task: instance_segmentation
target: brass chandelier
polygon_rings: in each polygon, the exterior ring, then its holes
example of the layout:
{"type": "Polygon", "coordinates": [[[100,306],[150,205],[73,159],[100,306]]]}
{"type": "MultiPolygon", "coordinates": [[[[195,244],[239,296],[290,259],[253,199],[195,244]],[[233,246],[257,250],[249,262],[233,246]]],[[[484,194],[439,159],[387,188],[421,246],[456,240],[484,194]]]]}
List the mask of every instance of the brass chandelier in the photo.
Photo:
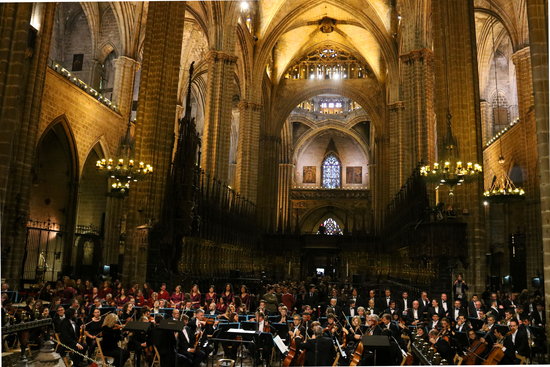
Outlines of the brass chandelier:
{"type": "Polygon", "coordinates": [[[106,173],[112,181],[111,184],[111,194],[114,196],[125,196],[129,194],[131,182],[136,182],[153,172],[153,167],[149,164],[147,164],[142,161],[136,163],[134,159],[134,141],[130,133],[131,123],[129,121],[125,136],[121,139],[116,158],[104,158],[96,162],[96,168],[100,171],[106,173]]]}

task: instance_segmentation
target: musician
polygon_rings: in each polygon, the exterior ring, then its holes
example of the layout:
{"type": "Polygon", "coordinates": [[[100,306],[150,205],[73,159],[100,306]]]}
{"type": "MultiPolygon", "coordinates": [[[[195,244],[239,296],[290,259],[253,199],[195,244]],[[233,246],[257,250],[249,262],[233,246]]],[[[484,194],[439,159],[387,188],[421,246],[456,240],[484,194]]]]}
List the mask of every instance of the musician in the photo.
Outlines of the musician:
{"type": "Polygon", "coordinates": [[[227,283],[221,296],[221,297],[224,301],[225,304],[229,304],[233,302],[234,298],[233,289],[232,285],[229,283],[227,283]]]}
{"type": "Polygon", "coordinates": [[[279,307],[279,311],[280,315],[277,319],[276,323],[282,323],[286,324],[290,321],[288,318],[288,311],[287,307],[283,305],[284,306],[279,307]]]}
{"type": "Polygon", "coordinates": [[[540,327],[544,327],[546,324],[546,315],[544,309],[544,304],[540,303],[536,303],[536,309],[529,315],[529,319],[531,320],[533,325],[540,327]]]}
{"type": "MultiPolygon", "coordinates": [[[[501,362],[501,364],[515,364],[519,363],[518,359],[516,358],[516,354],[518,354],[525,357],[529,357],[530,354],[527,336],[526,334],[522,334],[518,332],[518,322],[516,319],[512,319],[509,326],[510,330],[504,337],[504,339],[502,343],[499,342],[494,344],[494,346],[501,347],[504,352],[505,356],[501,362]]],[[[494,329],[499,331],[500,328],[494,329]]]]}
{"type": "MultiPolygon", "coordinates": [[[[369,299],[368,302],[368,306],[365,310],[367,315],[379,314],[378,313],[378,308],[377,308],[374,300],[373,299],[369,299]]],[[[359,308],[358,311],[359,313],[359,308]]]]}
{"type": "Polygon", "coordinates": [[[392,300],[391,299],[389,307],[384,310],[383,312],[386,314],[390,314],[392,317],[393,319],[394,315],[399,316],[400,316],[401,312],[396,306],[396,301],[392,300]]]}
{"type": "Polygon", "coordinates": [[[442,293],[439,302],[440,307],[443,309],[444,317],[450,318],[451,306],[449,302],[448,297],[446,293],[442,293]]]}
{"type": "Polygon", "coordinates": [[[179,308],[184,301],[185,299],[185,295],[181,290],[181,285],[176,285],[175,289],[170,298],[170,302],[173,308],[179,308]]]}
{"type": "Polygon", "coordinates": [[[257,331],[264,332],[270,332],[270,329],[269,324],[265,317],[265,314],[262,312],[258,312],[256,313],[257,327],[257,331]]]}
{"type": "Polygon", "coordinates": [[[469,317],[477,319],[482,319],[484,316],[484,310],[482,306],[481,301],[477,300],[473,301],[473,305],[474,306],[469,308],[469,317]]]}
{"type": "Polygon", "coordinates": [[[327,315],[327,323],[324,329],[324,336],[333,337],[339,337],[340,335],[340,331],[341,331],[339,327],[336,323],[335,321],[336,319],[335,315],[331,313],[327,315]]]}
{"type": "Polygon", "coordinates": [[[365,328],[361,324],[361,320],[359,316],[353,316],[351,319],[351,324],[347,330],[346,339],[347,343],[346,343],[348,347],[352,348],[351,355],[357,344],[361,339],[364,334],[363,329],[365,328]]]}
{"type": "Polygon", "coordinates": [[[358,314],[357,313],[356,303],[355,299],[351,298],[348,303],[348,307],[343,310],[345,316],[354,317],[358,314]]]}
{"type": "Polygon", "coordinates": [[[378,304],[378,310],[382,311],[390,307],[390,303],[393,299],[391,296],[391,290],[388,288],[386,288],[384,292],[384,297],[380,298],[378,304]]]}
{"type": "Polygon", "coordinates": [[[470,330],[471,328],[468,324],[464,315],[460,315],[456,321],[456,325],[454,327],[454,331],[457,332],[466,332],[470,330]]]}
{"type": "MultiPolygon", "coordinates": [[[[74,309],[70,309],[66,311],[66,316],[62,318],[59,322],[59,336],[61,343],[70,348],[77,351],[82,354],[86,354],[87,348],[86,344],[79,342],[80,336],[80,328],[76,321],[74,309]]],[[[83,357],[76,353],[69,353],[70,357],[74,364],[75,365],[80,365],[83,361],[83,357]]]]}
{"type": "MultiPolygon", "coordinates": [[[[482,346],[478,346],[475,351],[471,350],[472,347],[477,345],[478,343],[482,343],[487,344],[483,338],[478,336],[474,330],[469,330],[467,334],[467,344],[460,344],[460,349],[464,351],[465,357],[472,356],[474,360],[475,364],[482,364],[483,358],[487,353],[480,353],[484,347],[482,346]]],[[[490,350],[490,345],[488,349],[490,350]]]]}
{"type": "Polygon", "coordinates": [[[500,319],[502,318],[502,311],[499,307],[498,302],[497,300],[492,300],[490,304],[490,308],[487,311],[487,315],[493,315],[495,318],[500,319]]]}
{"type": "Polygon", "coordinates": [[[406,291],[402,292],[402,296],[401,298],[397,300],[397,302],[396,306],[402,311],[403,311],[403,316],[405,316],[405,311],[412,307],[412,303],[410,299],[408,297],[408,293],[409,292],[406,291]]]}
{"type": "Polygon", "coordinates": [[[207,357],[207,352],[200,347],[200,341],[203,332],[195,333],[189,325],[188,326],[189,319],[187,315],[182,315],[182,319],[184,326],[181,331],[176,334],[177,342],[177,351],[179,354],[178,359],[185,365],[188,361],[192,366],[196,367],[200,366],[201,362],[205,361],[207,357]],[[185,356],[182,361],[181,356],[185,356]]]}
{"type": "Polygon", "coordinates": [[[452,321],[457,322],[458,318],[460,315],[464,315],[465,317],[465,313],[462,307],[461,302],[460,300],[455,300],[454,305],[452,309],[449,313],[449,317],[452,321]]]}
{"type": "Polygon", "coordinates": [[[417,326],[416,331],[416,336],[422,339],[423,341],[428,342],[429,342],[428,333],[427,335],[424,323],[419,323],[415,326],[417,326]]]}
{"type": "Polygon", "coordinates": [[[422,312],[427,314],[427,312],[431,304],[430,300],[428,299],[427,292],[423,291],[421,292],[421,296],[418,300],[419,304],[419,308],[422,312]]]}
{"type": "Polygon", "coordinates": [[[217,315],[218,313],[216,307],[216,303],[214,302],[212,302],[208,304],[208,315],[217,315]]]}
{"type": "MultiPolygon", "coordinates": [[[[241,294],[240,295],[241,302],[245,305],[245,310],[249,310],[250,306],[251,297],[250,296],[247,286],[243,284],[240,289],[241,294]]],[[[285,295],[283,295],[283,302],[286,306],[285,299],[285,295]]],[[[287,305],[288,309],[292,309],[292,305],[290,306],[287,305]]]]}
{"type": "Polygon", "coordinates": [[[96,342],[96,338],[101,331],[102,325],[102,321],[101,316],[100,309],[94,309],[92,316],[90,321],[85,325],[84,334],[86,338],[86,344],[88,347],[88,356],[91,357],[94,355],[95,349],[97,345],[96,342]]]}
{"type": "Polygon", "coordinates": [[[217,303],[217,299],[218,297],[215,291],[215,287],[214,285],[210,285],[208,292],[205,295],[205,304],[209,305],[213,303],[215,304],[217,303]]]}
{"type": "Polygon", "coordinates": [[[290,343],[290,339],[300,336],[301,337],[306,335],[305,327],[302,324],[302,319],[300,315],[296,313],[293,317],[293,321],[289,328],[289,341],[290,343]]]}
{"type": "Polygon", "coordinates": [[[307,342],[303,342],[298,345],[298,349],[306,351],[306,355],[305,366],[328,366],[332,365],[335,358],[335,350],[332,341],[330,337],[323,336],[323,329],[319,326],[315,326],[313,329],[313,335],[307,342]]]}
{"type": "Polygon", "coordinates": [[[132,302],[128,302],[122,307],[122,311],[121,318],[125,323],[131,321],[137,317],[137,312],[134,308],[134,303],[132,302]]]}
{"type": "Polygon", "coordinates": [[[428,310],[428,315],[429,313],[430,317],[434,314],[436,314],[441,318],[445,316],[445,312],[440,306],[438,300],[434,298],[435,299],[432,299],[431,305],[428,310]]]}
{"type": "Polygon", "coordinates": [[[431,320],[428,325],[428,329],[431,330],[435,329],[439,330],[441,328],[439,314],[435,313],[431,315],[431,320]]]}
{"type": "Polygon", "coordinates": [[[378,316],[374,314],[367,317],[366,321],[367,325],[367,330],[365,331],[365,335],[382,335],[382,329],[379,324],[379,318],[378,316]]]}
{"type": "Polygon", "coordinates": [[[189,320],[187,324],[188,326],[194,334],[198,331],[196,330],[201,330],[205,328],[206,326],[206,322],[204,310],[199,308],[200,309],[196,309],[194,313],[194,317],[189,320]]]}
{"type": "Polygon", "coordinates": [[[392,319],[391,315],[386,313],[382,315],[381,319],[382,323],[380,326],[382,331],[382,335],[385,335],[392,336],[397,339],[398,338],[400,338],[400,331],[398,327],[398,326],[391,322],[393,320],[392,319]]]}
{"type": "Polygon", "coordinates": [[[338,304],[338,300],[336,297],[332,297],[329,302],[329,303],[328,307],[332,308],[334,312],[332,312],[336,315],[341,315],[342,311],[341,307],[338,304]]]}
{"type": "Polygon", "coordinates": [[[181,317],[181,313],[179,309],[175,308],[172,311],[171,317],[170,320],[177,321],[179,321],[181,317]]]}
{"type": "Polygon", "coordinates": [[[56,309],[56,314],[53,318],[54,330],[56,333],[60,333],[60,328],[61,324],[66,317],[65,314],[65,309],[62,305],[58,305],[56,309]]]}
{"type": "Polygon", "coordinates": [[[517,305],[518,306],[516,298],[517,298],[517,294],[512,292],[508,294],[506,298],[502,303],[502,307],[505,309],[516,309],[517,305]]]}
{"type": "Polygon", "coordinates": [[[455,354],[451,348],[450,344],[443,338],[439,336],[439,332],[436,330],[431,330],[428,334],[430,342],[443,359],[447,360],[448,363],[452,363],[454,358],[454,354],[455,354]]]}
{"type": "Polygon", "coordinates": [[[162,283],[160,289],[158,293],[158,300],[163,299],[167,301],[170,301],[170,295],[166,288],[167,288],[166,283],[162,283]]]}
{"type": "Polygon", "coordinates": [[[510,309],[507,309],[504,314],[504,318],[501,322],[501,324],[503,324],[507,326],[511,326],[510,325],[511,320],[513,320],[515,315],[514,314],[514,310],[510,309]]]}
{"type": "Polygon", "coordinates": [[[114,363],[112,364],[116,367],[123,367],[129,356],[129,352],[126,350],[119,347],[118,342],[122,340],[121,325],[117,315],[112,313],[105,316],[102,327],[102,335],[101,346],[104,355],[114,358],[114,363]]]}
{"type": "Polygon", "coordinates": [[[423,318],[422,310],[421,310],[419,301],[415,299],[412,303],[412,308],[409,309],[404,311],[406,314],[405,320],[408,325],[417,325],[423,318]]]}
{"type": "Polygon", "coordinates": [[[195,309],[200,308],[201,304],[201,297],[202,299],[201,293],[197,284],[193,284],[192,289],[191,287],[190,295],[191,305],[193,309],[195,309]]]}

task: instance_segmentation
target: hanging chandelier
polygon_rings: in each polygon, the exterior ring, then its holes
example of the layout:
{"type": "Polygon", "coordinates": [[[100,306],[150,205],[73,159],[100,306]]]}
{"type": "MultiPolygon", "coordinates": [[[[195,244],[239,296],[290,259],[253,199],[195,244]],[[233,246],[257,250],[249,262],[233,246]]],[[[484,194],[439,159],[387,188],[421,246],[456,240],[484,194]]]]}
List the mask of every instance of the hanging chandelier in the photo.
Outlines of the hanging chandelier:
{"type": "Polygon", "coordinates": [[[130,133],[131,123],[129,121],[125,136],[121,139],[116,158],[104,158],[97,161],[96,166],[98,170],[107,174],[112,181],[111,186],[111,194],[117,196],[126,196],[129,192],[131,182],[136,182],[154,171],[152,166],[141,161],[136,163],[134,159],[134,141],[130,133]]]}
{"type": "Polygon", "coordinates": [[[425,165],[420,167],[420,175],[424,177],[427,182],[448,186],[449,190],[449,196],[453,197],[455,187],[463,183],[475,180],[482,171],[482,166],[474,162],[464,162],[457,158],[457,142],[452,133],[451,122],[452,117],[450,113],[447,114],[447,133],[444,142],[445,151],[442,160],[431,165],[425,165]]]}

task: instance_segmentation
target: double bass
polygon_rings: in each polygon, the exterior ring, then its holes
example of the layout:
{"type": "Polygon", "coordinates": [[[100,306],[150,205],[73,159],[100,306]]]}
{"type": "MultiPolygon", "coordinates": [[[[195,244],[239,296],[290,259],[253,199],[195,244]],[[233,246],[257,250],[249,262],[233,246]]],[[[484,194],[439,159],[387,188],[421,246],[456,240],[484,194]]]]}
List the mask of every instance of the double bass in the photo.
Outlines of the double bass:
{"type": "MultiPolygon", "coordinates": [[[[500,346],[498,345],[494,345],[488,356],[482,364],[485,365],[497,365],[504,357],[504,352],[500,346]]],[[[503,343],[505,337],[512,334],[511,330],[502,338],[498,340],[496,344],[502,344],[502,341],[503,343]]]]}
{"type": "MultiPolygon", "coordinates": [[[[478,364],[477,360],[485,352],[487,345],[482,341],[478,339],[473,342],[470,346],[470,347],[466,349],[463,364],[468,365],[473,365],[478,364]]],[[[498,349],[502,351],[499,347],[498,349]]]]}

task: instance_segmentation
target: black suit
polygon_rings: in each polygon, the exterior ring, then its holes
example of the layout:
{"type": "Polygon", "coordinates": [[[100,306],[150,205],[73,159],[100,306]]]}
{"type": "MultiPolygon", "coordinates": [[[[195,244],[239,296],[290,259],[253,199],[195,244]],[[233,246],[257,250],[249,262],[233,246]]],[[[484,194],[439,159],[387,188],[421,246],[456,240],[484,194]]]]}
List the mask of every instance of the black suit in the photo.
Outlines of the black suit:
{"type": "Polygon", "coordinates": [[[194,334],[192,330],[189,326],[185,326],[183,330],[178,333],[178,338],[177,350],[179,354],[178,361],[180,365],[186,365],[199,366],[207,357],[206,352],[200,349],[190,353],[189,349],[194,349],[196,339],[194,334]]]}
{"type": "Polygon", "coordinates": [[[458,318],[458,316],[462,315],[466,317],[467,316],[465,311],[461,308],[457,309],[454,307],[453,308],[449,310],[449,316],[448,316],[451,320],[452,321],[456,322],[458,318]],[[459,311],[458,312],[458,313],[455,317],[455,310],[459,311]]]}
{"type": "Polygon", "coordinates": [[[406,302],[406,306],[403,298],[396,300],[396,306],[401,310],[406,310],[410,308],[412,308],[412,300],[407,298],[406,302]]]}
{"type": "Polygon", "coordinates": [[[299,345],[298,348],[306,351],[306,357],[305,366],[331,366],[334,361],[336,353],[334,347],[333,342],[331,338],[325,337],[314,338],[310,339],[306,342],[299,345]]]}
{"type": "Polygon", "coordinates": [[[411,309],[406,310],[406,316],[405,320],[407,324],[413,324],[411,323],[415,321],[422,320],[423,318],[423,314],[421,309],[417,309],[416,316],[415,318],[414,308],[409,308],[411,309]]]}
{"type": "Polygon", "coordinates": [[[449,317],[449,315],[452,309],[453,309],[453,305],[447,300],[448,301],[439,300],[439,306],[443,311],[444,317],[449,317]],[[446,306],[446,310],[445,312],[444,304],[444,302],[446,306]]]}
{"type": "Polygon", "coordinates": [[[381,310],[386,310],[384,309],[389,308],[389,303],[394,300],[393,299],[392,297],[389,297],[389,299],[385,296],[381,297],[380,297],[378,301],[378,308],[381,312],[381,310]]]}
{"type": "Polygon", "coordinates": [[[446,359],[449,364],[453,363],[454,355],[454,353],[449,344],[449,343],[442,338],[439,338],[435,344],[434,346],[443,359],[446,359]]]}
{"type": "Polygon", "coordinates": [[[546,317],[544,309],[541,313],[542,313],[542,319],[538,311],[536,309],[531,313],[529,318],[532,320],[532,324],[536,326],[541,326],[546,324],[546,317]]]}
{"type": "Polygon", "coordinates": [[[352,316],[351,313],[352,308],[354,311],[354,316],[357,315],[357,307],[346,307],[343,311],[346,316],[352,316]]]}
{"type": "MultiPolygon", "coordinates": [[[[59,327],[58,331],[60,335],[60,342],[72,349],[77,351],[83,354],[86,354],[86,348],[83,344],[84,349],[81,350],[77,348],[78,341],[80,336],[80,329],[78,325],[75,321],[71,321],[67,316],[61,321],[59,323],[59,327]]],[[[83,358],[79,355],[75,353],[70,356],[76,366],[77,365],[82,362],[83,358]]]]}
{"type": "Polygon", "coordinates": [[[435,314],[437,314],[438,315],[440,319],[444,317],[445,317],[445,312],[441,306],[440,307],[439,305],[437,310],[433,307],[429,307],[428,309],[428,313],[430,317],[435,314]]]}
{"type": "Polygon", "coordinates": [[[402,313],[400,309],[396,308],[393,309],[387,308],[384,310],[384,314],[389,314],[393,316],[395,314],[399,315],[401,318],[402,314],[402,313]]]}

